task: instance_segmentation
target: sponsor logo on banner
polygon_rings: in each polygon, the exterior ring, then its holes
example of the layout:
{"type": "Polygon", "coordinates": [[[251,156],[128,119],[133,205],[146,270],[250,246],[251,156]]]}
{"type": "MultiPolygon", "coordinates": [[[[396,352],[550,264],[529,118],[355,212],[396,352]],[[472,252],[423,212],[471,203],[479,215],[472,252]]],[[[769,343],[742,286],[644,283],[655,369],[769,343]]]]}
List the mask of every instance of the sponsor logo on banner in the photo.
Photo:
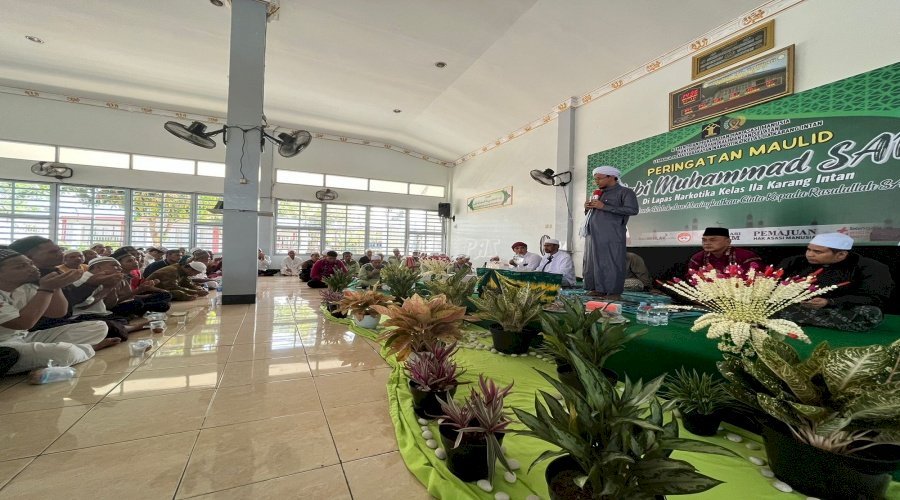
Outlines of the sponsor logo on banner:
{"type": "Polygon", "coordinates": [[[682,232],[677,235],[677,240],[682,243],[686,243],[690,241],[691,241],[692,237],[690,232],[682,232]]]}

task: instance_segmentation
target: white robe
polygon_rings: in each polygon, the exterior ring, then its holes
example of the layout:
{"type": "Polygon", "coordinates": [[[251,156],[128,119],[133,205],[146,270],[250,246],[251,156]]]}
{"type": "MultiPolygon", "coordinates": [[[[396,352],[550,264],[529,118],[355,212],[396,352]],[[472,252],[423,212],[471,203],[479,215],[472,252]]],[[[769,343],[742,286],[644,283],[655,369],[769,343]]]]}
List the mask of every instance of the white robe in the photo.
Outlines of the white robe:
{"type": "Polygon", "coordinates": [[[562,251],[557,251],[554,255],[546,254],[541,261],[537,271],[563,275],[562,282],[562,286],[574,286],[576,281],[573,261],[571,256],[568,252],[562,251]]]}
{"type": "Polygon", "coordinates": [[[295,258],[291,259],[289,256],[284,258],[281,264],[281,274],[287,276],[299,276],[300,272],[303,262],[301,259],[295,258]]]}

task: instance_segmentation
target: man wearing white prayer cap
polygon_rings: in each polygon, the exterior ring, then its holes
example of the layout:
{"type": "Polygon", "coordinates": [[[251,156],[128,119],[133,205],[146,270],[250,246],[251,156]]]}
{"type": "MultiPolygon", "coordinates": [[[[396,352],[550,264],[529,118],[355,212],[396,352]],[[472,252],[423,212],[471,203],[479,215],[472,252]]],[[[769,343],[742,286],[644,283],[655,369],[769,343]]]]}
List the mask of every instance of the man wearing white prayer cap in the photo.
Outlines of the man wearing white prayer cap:
{"type": "Polygon", "coordinates": [[[600,166],[593,169],[592,173],[596,187],[591,197],[584,205],[587,218],[582,234],[586,239],[585,249],[584,286],[589,295],[604,297],[608,299],[619,299],[624,287],[627,266],[626,243],[626,228],[630,216],[638,215],[639,209],[638,202],[634,191],[619,184],[620,170],[612,166],[600,166]]]}
{"type": "Polygon", "coordinates": [[[182,263],[167,266],[152,273],[147,279],[158,280],[157,287],[169,292],[172,296],[172,300],[181,301],[187,301],[195,299],[199,296],[207,296],[208,292],[205,287],[201,287],[192,282],[191,278],[205,272],[207,268],[203,262],[193,261],[192,262],[182,263]]]}
{"type": "Polygon", "coordinates": [[[852,251],[854,241],[850,236],[840,233],[826,233],[815,236],[808,244],[804,255],[787,258],[779,264],[787,276],[806,276],[818,270],[817,286],[822,287],[841,284],[838,288],[823,295],[783,310],[779,317],[802,324],[848,331],[866,331],[877,327],[883,320],[882,306],[888,301],[894,286],[888,266],[869,258],[863,257],[852,251]]]}
{"type": "Polygon", "coordinates": [[[544,256],[536,270],[539,272],[544,272],[562,275],[562,286],[567,287],[574,286],[576,281],[573,261],[571,255],[565,251],[560,251],[560,241],[552,238],[544,241],[543,247],[544,251],[544,256]]]}

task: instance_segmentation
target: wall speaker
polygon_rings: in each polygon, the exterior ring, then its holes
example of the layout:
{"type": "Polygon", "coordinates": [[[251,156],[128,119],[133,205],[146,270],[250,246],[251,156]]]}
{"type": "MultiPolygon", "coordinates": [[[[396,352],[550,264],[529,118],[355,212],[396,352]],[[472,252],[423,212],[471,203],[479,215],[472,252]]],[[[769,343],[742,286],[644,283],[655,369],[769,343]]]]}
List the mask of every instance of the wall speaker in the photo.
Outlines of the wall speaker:
{"type": "Polygon", "coordinates": [[[445,218],[451,218],[451,203],[438,203],[438,213],[440,217],[445,218]]]}

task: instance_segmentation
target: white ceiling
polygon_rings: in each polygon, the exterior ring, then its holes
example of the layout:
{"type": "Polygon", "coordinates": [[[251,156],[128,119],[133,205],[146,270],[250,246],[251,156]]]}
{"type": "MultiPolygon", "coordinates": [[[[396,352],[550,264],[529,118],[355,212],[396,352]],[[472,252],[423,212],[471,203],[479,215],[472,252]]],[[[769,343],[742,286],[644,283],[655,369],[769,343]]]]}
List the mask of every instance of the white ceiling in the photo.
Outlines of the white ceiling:
{"type": "MultiPolygon", "coordinates": [[[[388,0],[281,0],[280,19],[268,25],[265,111],[270,123],[389,142],[447,160],[456,159],[538,117],[569,97],[583,94],[761,4],[762,0],[388,0]],[[436,69],[435,61],[446,61],[447,68],[436,69]]],[[[183,111],[224,115],[226,105],[230,9],[213,7],[207,0],[0,0],[0,84],[153,106],[183,111]],[[41,45],[25,40],[24,35],[35,35],[46,41],[41,45]]]]}

